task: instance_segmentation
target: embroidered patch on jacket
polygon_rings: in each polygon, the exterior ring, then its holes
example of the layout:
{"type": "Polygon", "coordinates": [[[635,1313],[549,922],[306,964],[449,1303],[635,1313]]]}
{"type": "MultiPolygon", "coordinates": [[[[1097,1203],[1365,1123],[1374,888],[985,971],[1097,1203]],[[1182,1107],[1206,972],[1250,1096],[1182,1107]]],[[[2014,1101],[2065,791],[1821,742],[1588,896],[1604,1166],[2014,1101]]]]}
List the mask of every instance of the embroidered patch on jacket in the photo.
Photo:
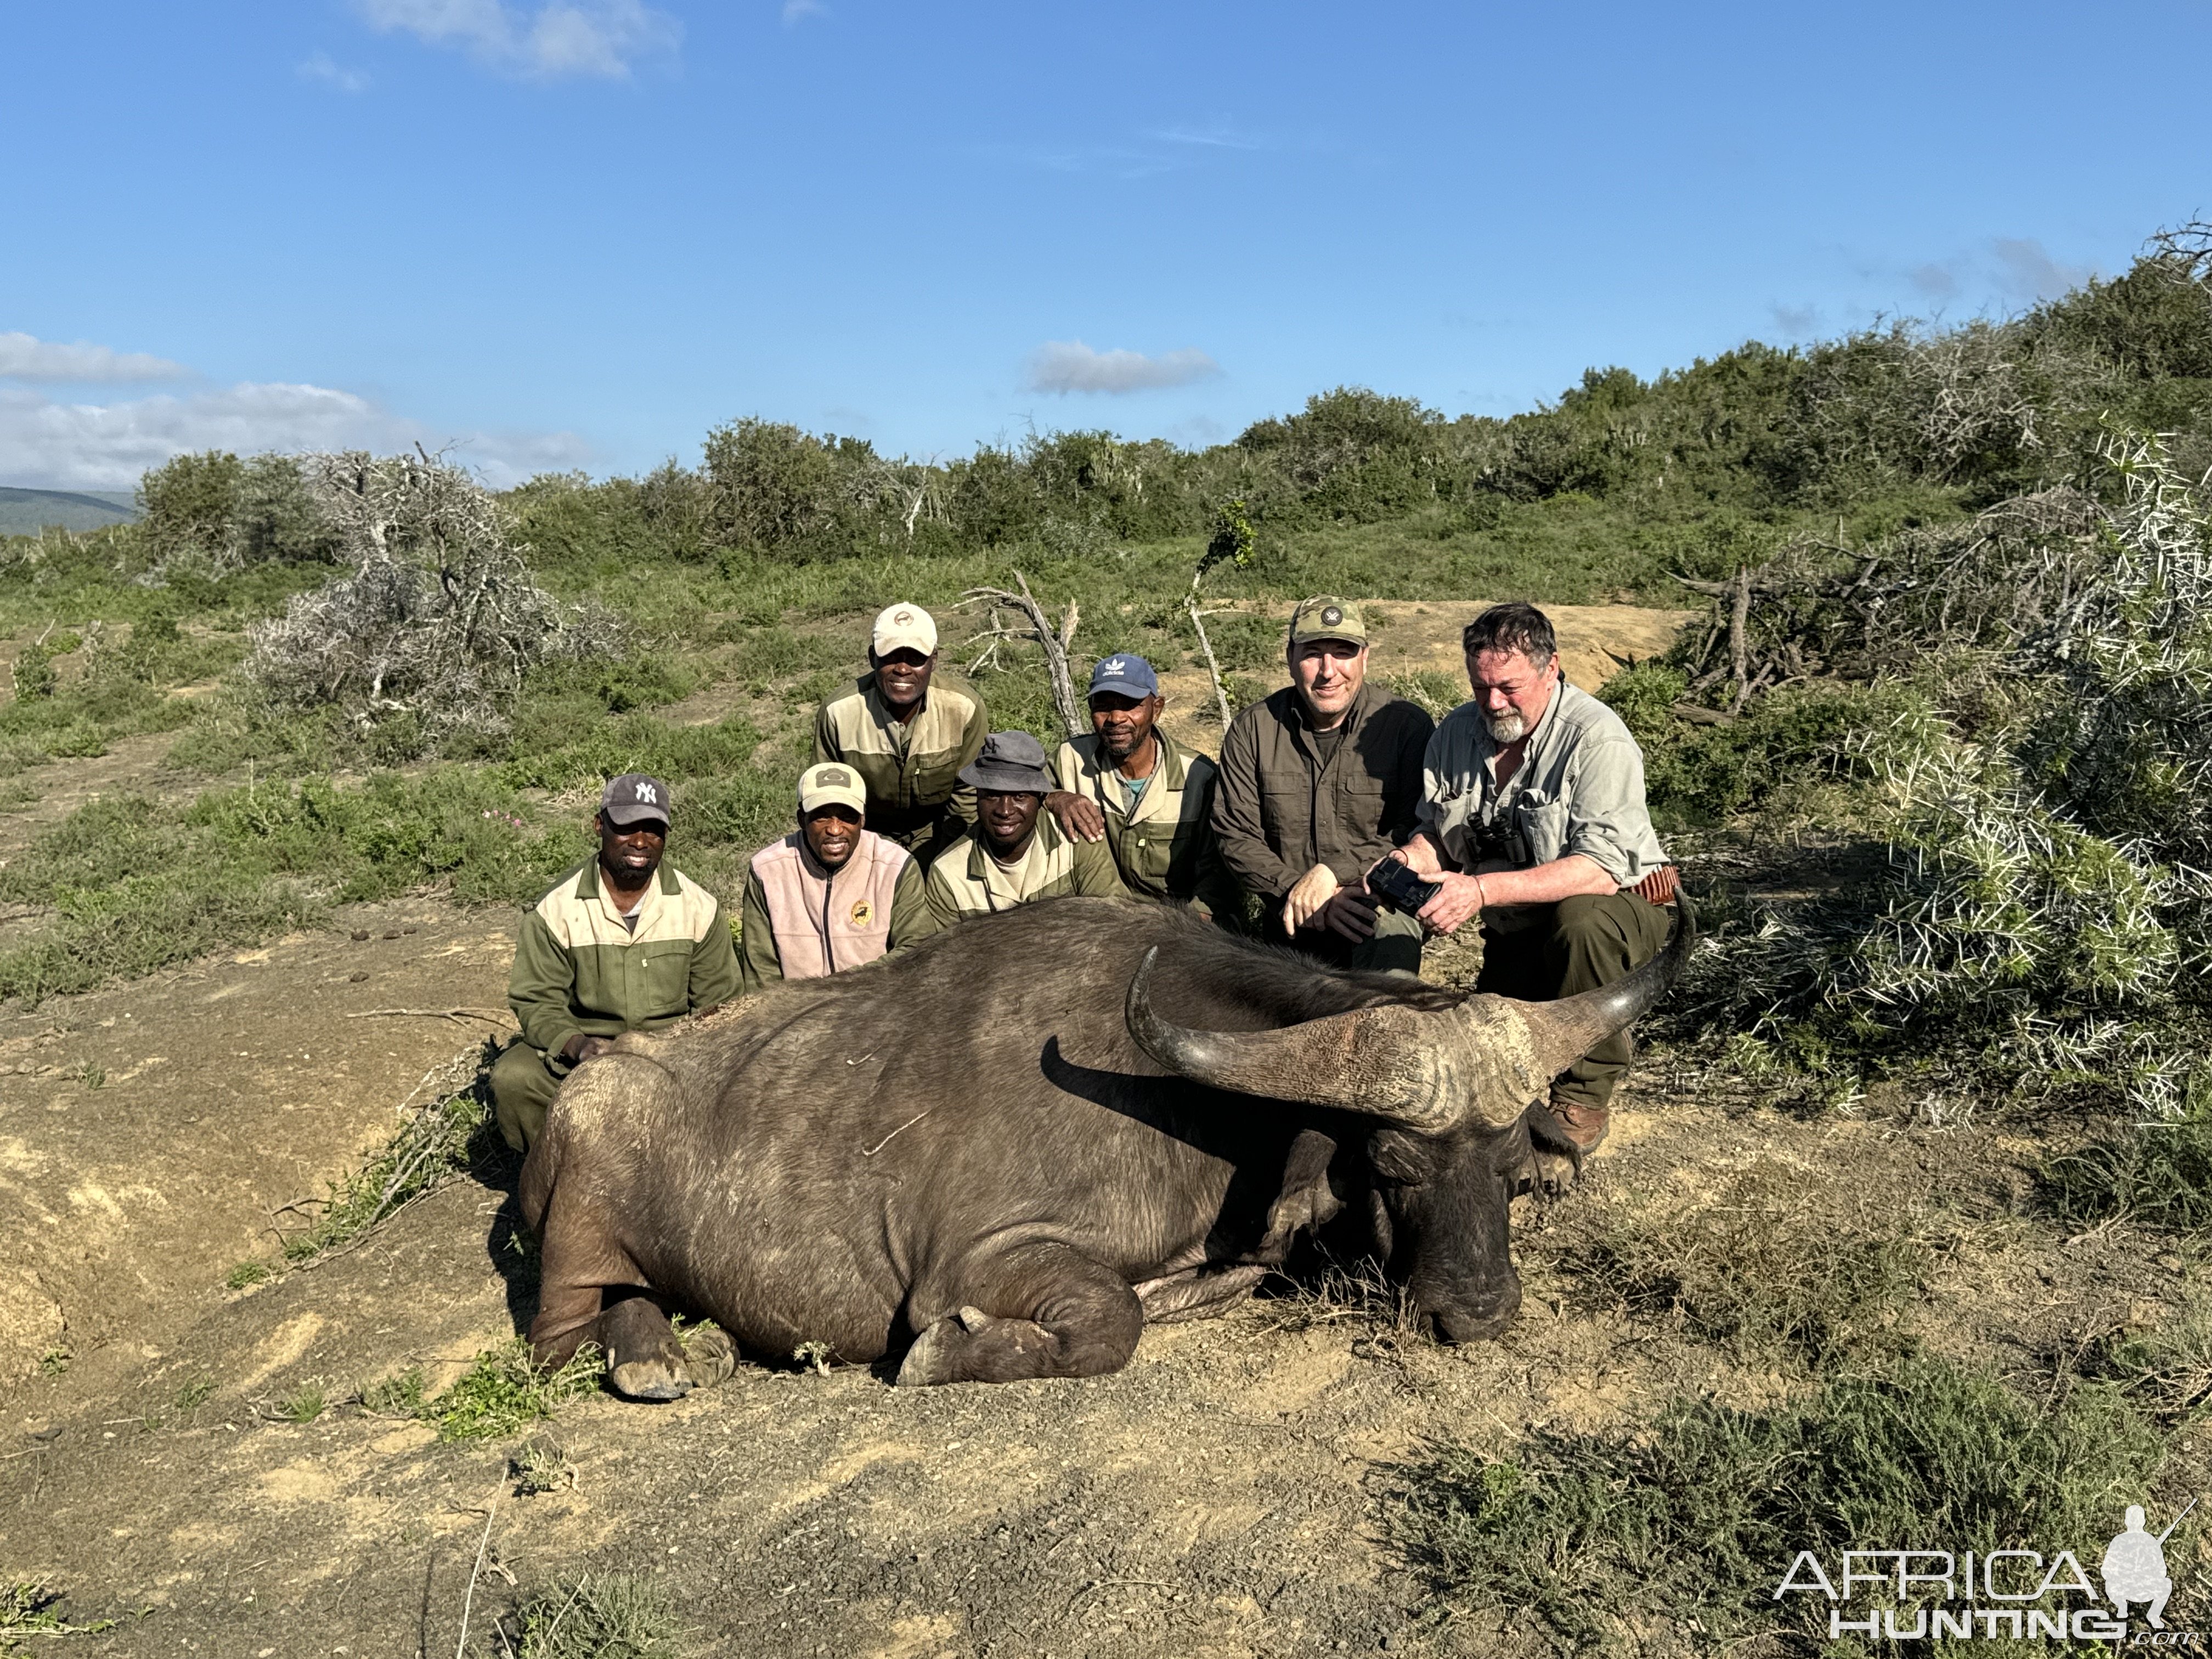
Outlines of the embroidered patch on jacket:
{"type": "Polygon", "coordinates": [[[872,905],[869,900],[864,899],[855,902],[851,908],[851,923],[857,927],[866,927],[872,921],[874,914],[872,905]]]}

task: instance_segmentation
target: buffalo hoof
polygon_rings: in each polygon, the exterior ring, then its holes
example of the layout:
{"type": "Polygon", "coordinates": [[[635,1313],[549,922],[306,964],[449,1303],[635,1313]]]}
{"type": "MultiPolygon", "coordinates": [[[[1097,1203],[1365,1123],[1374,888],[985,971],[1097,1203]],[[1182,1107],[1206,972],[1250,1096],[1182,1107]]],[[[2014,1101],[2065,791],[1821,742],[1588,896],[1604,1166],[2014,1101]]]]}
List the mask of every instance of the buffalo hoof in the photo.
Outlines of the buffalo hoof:
{"type": "Polygon", "coordinates": [[[931,1386],[968,1379],[968,1373],[960,1362],[970,1345],[973,1334],[996,1322],[993,1317],[971,1306],[963,1306],[957,1314],[935,1321],[921,1334],[907,1353],[896,1378],[896,1387],[931,1386]]]}
{"type": "Polygon", "coordinates": [[[728,1334],[718,1328],[712,1326],[684,1331],[678,1338],[684,1355],[684,1369],[693,1386],[709,1389],[727,1380],[736,1370],[737,1346],[728,1334]]]}
{"type": "Polygon", "coordinates": [[[608,1375],[613,1390],[629,1399],[663,1403],[682,1398],[691,1391],[695,1385],[690,1376],[665,1358],[656,1357],[616,1365],[608,1375]]]}

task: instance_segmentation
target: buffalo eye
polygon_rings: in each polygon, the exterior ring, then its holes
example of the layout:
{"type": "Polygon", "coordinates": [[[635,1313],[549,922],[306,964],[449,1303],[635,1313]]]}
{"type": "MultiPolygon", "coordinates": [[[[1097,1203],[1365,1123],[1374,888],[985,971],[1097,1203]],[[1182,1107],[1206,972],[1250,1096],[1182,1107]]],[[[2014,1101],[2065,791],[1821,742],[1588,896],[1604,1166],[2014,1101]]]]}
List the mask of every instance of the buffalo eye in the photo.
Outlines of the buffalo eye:
{"type": "Polygon", "coordinates": [[[1434,1169],[1431,1146],[1426,1140],[1396,1130],[1382,1130],[1371,1135],[1368,1147],[1369,1161],[1376,1176],[1382,1181],[1403,1184],[1419,1184],[1432,1178],[1434,1169]]]}

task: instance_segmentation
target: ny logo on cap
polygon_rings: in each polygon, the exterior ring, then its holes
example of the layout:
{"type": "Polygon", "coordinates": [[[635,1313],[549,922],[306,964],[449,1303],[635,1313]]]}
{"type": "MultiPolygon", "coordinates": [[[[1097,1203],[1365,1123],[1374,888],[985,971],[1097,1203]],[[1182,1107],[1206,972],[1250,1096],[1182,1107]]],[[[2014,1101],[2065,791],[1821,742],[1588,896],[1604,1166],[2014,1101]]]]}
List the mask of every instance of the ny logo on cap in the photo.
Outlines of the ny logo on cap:
{"type": "Polygon", "coordinates": [[[1323,609],[1320,615],[1320,620],[1325,626],[1335,626],[1341,623],[1345,616],[1340,607],[1331,605],[1323,609]]]}
{"type": "Polygon", "coordinates": [[[633,785],[636,802],[641,804],[659,805],[657,792],[653,783],[640,781],[633,785]]]}

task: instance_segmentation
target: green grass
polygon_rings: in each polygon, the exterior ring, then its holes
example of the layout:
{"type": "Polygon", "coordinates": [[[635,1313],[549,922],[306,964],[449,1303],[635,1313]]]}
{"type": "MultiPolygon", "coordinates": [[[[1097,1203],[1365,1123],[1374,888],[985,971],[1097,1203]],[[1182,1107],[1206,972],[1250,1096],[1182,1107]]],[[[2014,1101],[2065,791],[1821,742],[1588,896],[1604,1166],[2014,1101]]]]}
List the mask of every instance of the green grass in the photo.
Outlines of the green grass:
{"type": "Polygon", "coordinates": [[[1575,1298],[1589,1310],[1620,1304],[1640,1317],[1676,1320],[1692,1336],[1723,1347],[1741,1362],[1790,1358],[1817,1368],[1905,1343],[1901,1318],[1923,1287],[1931,1254],[1900,1206],[1858,1206],[1849,1194],[1806,1182],[1801,1170],[1763,1164],[1736,1176],[1682,1210],[1612,1205],[1598,1209],[1562,1250],[1561,1265],[1581,1280],[1575,1298]]]}
{"type": "Polygon", "coordinates": [[[419,1415],[435,1425],[441,1440],[457,1441],[503,1437],[552,1415],[562,1406],[598,1390],[605,1361],[597,1349],[587,1346],[557,1371],[544,1374],[532,1363],[527,1340],[519,1337],[477,1353],[470,1369],[445,1390],[422,1406],[419,1415]]]}
{"type": "Polygon", "coordinates": [[[270,1269],[261,1262],[246,1261],[234,1265],[225,1276],[224,1283],[227,1290],[241,1291],[264,1282],[270,1277],[270,1269]]]}
{"type": "Polygon", "coordinates": [[[320,1382],[310,1382],[302,1384],[279,1401],[276,1409],[278,1417],[283,1420],[297,1425],[304,1425],[316,1421],[323,1415],[328,1403],[326,1391],[320,1382]]]}
{"type": "Polygon", "coordinates": [[[670,1593],[654,1579],[638,1573],[606,1573],[583,1577],[568,1586],[552,1589],[527,1599],[511,1617],[510,1646],[517,1659],[676,1659],[682,1650],[682,1629],[670,1593]]]}
{"type": "Polygon", "coordinates": [[[1796,1627],[1797,1640],[1815,1642],[1812,1612],[1771,1598],[1798,1549],[1814,1550],[1832,1562],[1840,1548],[2055,1548],[2109,1537],[2125,1504],[2144,1501],[2161,1458],[2161,1439],[2149,1420],[2115,1389],[2081,1385],[2051,1403],[2015,1392],[1995,1376],[1922,1356],[1879,1372],[1836,1376],[1802,1405],[1745,1412],[1710,1399],[1679,1401],[1647,1429],[1589,1434],[1538,1432],[1501,1457],[1443,1444],[1406,1468],[1389,1517],[1398,1543],[1435,1592],[1462,1608],[1499,1613],[1516,1633],[1559,1650],[1628,1650],[1657,1620],[1674,1620],[1723,1644],[1796,1627]]]}
{"type": "Polygon", "coordinates": [[[420,1367],[410,1367],[368,1384],[360,1390],[359,1401],[363,1409],[374,1414],[404,1417],[419,1416],[426,1398],[426,1382],[420,1367]]]}

